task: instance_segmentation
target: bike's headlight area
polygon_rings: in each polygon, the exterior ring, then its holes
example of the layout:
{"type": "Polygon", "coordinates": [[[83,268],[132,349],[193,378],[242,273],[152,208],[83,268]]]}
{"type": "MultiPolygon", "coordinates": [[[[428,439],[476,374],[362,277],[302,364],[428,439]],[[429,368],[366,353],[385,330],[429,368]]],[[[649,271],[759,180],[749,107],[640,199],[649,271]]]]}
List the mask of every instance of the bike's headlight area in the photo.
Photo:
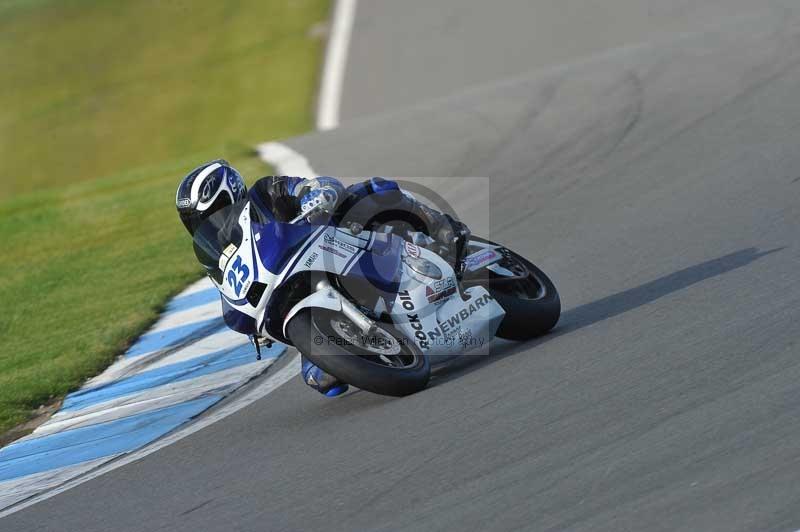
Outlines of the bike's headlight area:
{"type": "Polygon", "coordinates": [[[419,274],[426,277],[438,280],[442,278],[442,271],[437,265],[430,261],[421,257],[413,257],[409,255],[404,255],[403,260],[410,269],[419,274]]]}

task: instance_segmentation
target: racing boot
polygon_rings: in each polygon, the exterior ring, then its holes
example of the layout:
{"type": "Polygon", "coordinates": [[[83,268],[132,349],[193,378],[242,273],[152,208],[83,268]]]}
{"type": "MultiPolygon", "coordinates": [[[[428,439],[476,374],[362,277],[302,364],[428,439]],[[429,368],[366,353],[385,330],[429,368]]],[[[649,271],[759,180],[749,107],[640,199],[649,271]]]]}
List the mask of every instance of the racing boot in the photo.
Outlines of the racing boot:
{"type": "Polygon", "coordinates": [[[466,225],[448,214],[442,213],[428,207],[420,202],[415,202],[415,211],[425,222],[428,229],[428,234],[434,239],[433,250],[453,265],[457,277],[460,281],[464,271],[464,261],[471,232],[466,225]]]}
{"type": "Polygon", "coordinates": [[[342,394],[348,390],[349,386],[345,383],[328,374],[305,357],[301,355],[302,367],[301,372],[305,383],[327,397],[334,397],[342,394]]]}

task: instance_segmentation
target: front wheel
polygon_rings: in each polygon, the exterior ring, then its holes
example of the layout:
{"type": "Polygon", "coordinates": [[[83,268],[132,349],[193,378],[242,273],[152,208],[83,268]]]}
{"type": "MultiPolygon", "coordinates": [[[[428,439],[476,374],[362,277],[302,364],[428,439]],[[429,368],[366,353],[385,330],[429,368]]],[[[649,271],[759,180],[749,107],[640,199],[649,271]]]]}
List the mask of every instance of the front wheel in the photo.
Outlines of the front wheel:
{"type": "Polygon", "coordinates": [[[321,308],[311,308],[298,313],[287,325],[287,335],[298,350],[321,369],[342,381],[364,390],[388,396],[403,396],[412,394],[426,388],[430,375],[430,361],[417,346],[389,324],[379,323],[376,330],[367,336],[351,321],[341,313],[321,308]]]}
{"type": "Polygon", "coordinates": [[[470,253],[478,251],[487,244],[498,249],[504,256],[492,269],[484,269],[464,278],[465,285],[480,285],[485,287],[506,312],[496,334],[500,338],[519,341],[527,340],[543,334],[553,328],[559,320],[561,308],[560,298],[555,286],[548,276],[532,263],[512,250],[485,239],[473,236],[469,248],[470,253]]]}

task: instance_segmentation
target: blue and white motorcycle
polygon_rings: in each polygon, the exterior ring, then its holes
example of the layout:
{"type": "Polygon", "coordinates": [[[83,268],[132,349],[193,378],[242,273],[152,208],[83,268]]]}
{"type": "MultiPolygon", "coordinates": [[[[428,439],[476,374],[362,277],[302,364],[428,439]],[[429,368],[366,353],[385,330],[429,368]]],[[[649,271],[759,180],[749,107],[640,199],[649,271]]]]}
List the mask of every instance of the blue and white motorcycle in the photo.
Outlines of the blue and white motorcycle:
{"type": "Polygon", "coordinates": [[[303,215],[288,223],[278,222],[249,203],[233,206],[235,213],[209,219],[195,236],[195,249],[221,293],[225,322],[232,328],[253,338],[256,347],[276,341],[295,346],[301,353],[331,375],[358,388],[385,395],[403,396],[426,388],[432,366],[486,348],[495,337],[521,341],[540,335],[554,327],[560,316],[560,298],[551,280],[529,261],[504,246],[474,236],[470,241],[462,279],[458,279],[452,265],[424,245],[432,241],[420,233],[400,236],[387,226],[368,231],[354,223],[348,226],[314,225],[303,215]]]}

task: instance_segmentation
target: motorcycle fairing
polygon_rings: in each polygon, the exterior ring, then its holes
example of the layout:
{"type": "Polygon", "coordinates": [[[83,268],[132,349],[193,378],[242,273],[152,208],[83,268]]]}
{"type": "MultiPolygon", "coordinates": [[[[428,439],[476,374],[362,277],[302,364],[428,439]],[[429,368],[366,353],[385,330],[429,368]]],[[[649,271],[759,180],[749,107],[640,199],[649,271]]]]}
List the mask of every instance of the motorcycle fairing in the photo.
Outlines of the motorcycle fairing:
{"type": "Polygon", "coordinates": [[[413,338],[422,350],[432,356],[432,363],[439,364],[469,351],[486,346],[493,337],[505,313],[486,289],[480,286],[471,287],[459,292],[453,270],[446,261],[428,249],[419,248],[415,251],[423,258],[432,262],[447,274],[441,279],[422,282],[415,280],[410,268],[404,264],[406,275],[394,302],[392,316],[396,326],[409,338],[413,338]],[[439,300],[438,296],[443,293],[448,294],[439,300]]]}
{"type": "MultiPolygon", "coordinates": [[[[390,234],[377,234],[372,247],[365,250],[370,252],[361,254],[357,261],[343,273],[347,276],[361,277],[366,280],[383,295],[396,294],[399,288],[402,272],[401,265],[403,240],[390,234]]],[[[393,296],[387,301],[393,301],[393,296]]]]}
{"type": "MultiPolygon", "coordinates": [[[[390,234],[377,233],[368,231],[355,234],[343,229],[332,226],[310,226],[319,231],[311,236],[307,245],[299,250],[281,274],[275,279],[274,286],[281,286],[291,282],[293,276],[310,271],[329,272],[346,279],[359,279],[370,285],[377,298],[392,303],[401,275],[401,258],[402,240],[390,234]],[[384,293],[381,286],[392,292],[384,293]]],[[[271,300],[257,316],[259,334],[268,334],[269,330],[282,331],[282,325],[273,323],[270,318],[284,301],[271,300]]]]}
{"type": "Polygon", "coordinates": [[[260,235],[256,245],[258,249],[263,266],[273,274],[278,274],[284,269],[291,258],[307,243],[308,237],[320,227],[306,224],[292,224],[280,222],[272,222],[266,224],[252,223],[252,233],[260,235]]]}
{"type": "MultiPolygon", "coordinates": [[[[495,333],[504,312],[483,287],[473,287],[460,292],[452,268],[446,261],[430,250],[405,244],[405,240],[392,234],[366,231],[355,234],[343,228],[305,224],[289,224],[272,220],[251,220],[249,204],[242,209],[237,221],[242,233],[240,245],[227,244],[219,258],[219,268],[222,272],[222,283],[215,282],[221,294],[224,319],[229,326],[240,333],[265,335],[269,329],[266,319],[281,301],[273,301],[272,294],[277,287],[286,285],[294,275],[311,271],[326,271],[347,279],[360,279],[366,282],[400,329],[426,352],[446,357],[479,347],[471,338],[490,339],[495,333]],[[445,275],[439,279],[427,278],[411,270],[402,258],[413,249],[415,259],[420,257],[435,264],[445,275]],[[248,301],[247,294],[255,281],[265,286],[259,301],[248,301]]],[[[306,304],[313,306],[315,300],[307,298],[306,304]]],[[[293,312],[300,311],[297,304],[293,312]]]]}
{"type": "Polygon", "coordinates": [[[242,334],[249,335],[257,334],[256,319],[230,305],[225,297],[220,294],[222,306],[223,319],[228,327],[233,330],[242,334]]]}

